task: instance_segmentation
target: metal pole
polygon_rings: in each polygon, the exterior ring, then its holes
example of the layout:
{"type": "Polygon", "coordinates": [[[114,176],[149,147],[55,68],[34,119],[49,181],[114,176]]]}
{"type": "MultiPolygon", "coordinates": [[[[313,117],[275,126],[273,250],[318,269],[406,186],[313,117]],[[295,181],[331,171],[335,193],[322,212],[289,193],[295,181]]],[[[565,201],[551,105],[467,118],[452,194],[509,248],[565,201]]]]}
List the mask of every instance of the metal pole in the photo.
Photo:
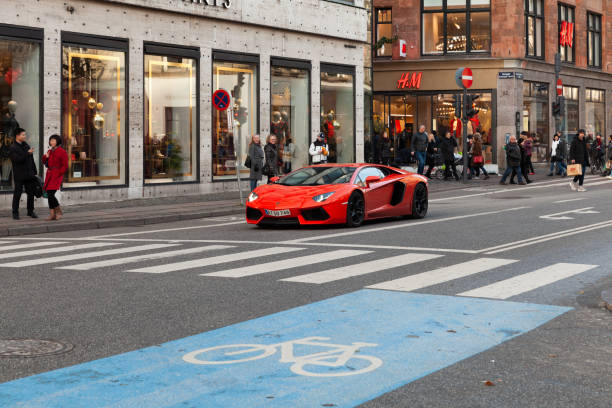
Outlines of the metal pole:
{"type": "Polygon", "coordinates": [[[463,148],[463,173],[462,177],[463,183],[467,183],[468,160],[467,147],[468,146],[467,141],[467,125],[468,121],[467,114],[468,109],[467,106],[467,89],[464,88],[463,95],[463,99],[462,103],[463,109],[462,115],[463,131],[462,150],[463,148]]]}
{"type": "MultiPolygon", "coordinates": [[[[241,135],[239,134],[240,135],[236,138],[237,142],[237,152],[236,156],[237,160],[236,165],[236,172],[239,192],[240,204],[244,205],[243,195],[242,191],[240,173],[240,168],[242,164],[241,145],[241,135]]],[[[242,132],[237,132],[240,133],[242,132]]]]}

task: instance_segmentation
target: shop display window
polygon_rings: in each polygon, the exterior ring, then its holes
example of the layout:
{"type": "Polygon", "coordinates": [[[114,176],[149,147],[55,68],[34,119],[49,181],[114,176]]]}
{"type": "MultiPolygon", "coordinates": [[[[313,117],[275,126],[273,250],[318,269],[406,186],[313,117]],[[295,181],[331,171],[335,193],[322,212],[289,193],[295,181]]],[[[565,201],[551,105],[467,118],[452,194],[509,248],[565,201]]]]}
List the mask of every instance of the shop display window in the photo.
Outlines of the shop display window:
{"type": "Polygon", "coordinates": [[[418,130],[416,125],[417,107],[417,96],[405,95],[400,96],[390,96],[389,113],[388,124],[389,122],[389,136],[393,143],[393,157],[396,163],[407,164],[410,162],[410,151],[412,135],[418,130]]]}
{"type": "Polygon", "coordinates": [[[220,111],[213,108],[213,129],[212,152],[213,180],[222,180],[235,179],[238,167],[241,173],[248,174],[249,170],[242,165],[246,157],[251,136],[259,132],[258,113],[258,98],[258,63],[250,63],[219,60],[215,59],[213,66],[213,92],[220,89],[226,90],[230,95],[230,108],[224,111],[220,111]]]}
{"type": "MultiPolygon", "coordinates": [[[[9,191],[13,189],[12,185],[13,179],[9,148],[14,143],[15,130],[20,127],[25,129],[27,133],[27,142],[33,149],[36,160],[41,157],[40,134],[40,46],[39,42],[19,40],[0,39],[0,191],[9,191]]],[[[40,171],[40,163],[36,164],[40,171]]]]}
{"type": "Polygon", "coordinates": [[[349,163],[355,161],[355,94],[354,69],[331,65],[321,66],[321,131],[325,134],[329,149],[328,161],[332,163],[349,163]]]}
{"type": "Polygon", "coordinates": [[[523,81],[523,100],[522,129],[530,134],[534,139],[532,154],[532,162],[546,162],[548,154],[549,146],[551,135],[549,125],[549,87],[547,83],[543,83],[523,81]]]}
{"type": "Polygon", "coordinates": [[[83,186],[117,184],[125,184],[125,168],[126,156],[124,139],[126,126],[126,73],[126,52],[80,46],[64,45],[62,51],[62,117],[64,145],[68,151],[69,167],[67,174],[68,186],[83,186]]]}
{"type": "MultiPolygon", "coordinates": [[[[270,133],[276,135],[283,163],[282,172],[286,173],[309,164],[310,126],[310,69],[278,66],[273,65],[271,69],[271,114],[270,133]]],[[[276,61],[276,64],[282,64],[282,61],[276,61]]]]}
{"type": "Polygon", "coordinates": [[[597,135],[598,133],[605,137],[605,90],[586,88],[586,102],[585,106],[586,124],[585,129],[588,135],[597,135]]]}
{"type": "Polygon", "coordinates": [[[155,183],[193,181],[197,179],[197,102],[197,61],[191,58],[151,55],[145,55],[145,121],[144,144],[144,165],[145,183],[155,183]]]}
{"type": "Polygon", "coordinates": [[[565,109],[562,113],[561,121],[559,129],[560,129],[570,142],[577,133],[581,126],[579,119],[579,87],[567,86],[563,86],[563,94],[565,101],[565,109]]]}

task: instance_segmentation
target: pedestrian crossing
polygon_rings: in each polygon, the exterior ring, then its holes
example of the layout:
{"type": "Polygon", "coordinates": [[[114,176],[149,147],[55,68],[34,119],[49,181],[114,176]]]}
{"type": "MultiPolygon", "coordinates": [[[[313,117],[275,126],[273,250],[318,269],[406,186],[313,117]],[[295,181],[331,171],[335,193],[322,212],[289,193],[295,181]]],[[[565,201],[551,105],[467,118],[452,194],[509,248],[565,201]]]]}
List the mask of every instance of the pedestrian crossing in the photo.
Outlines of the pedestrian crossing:
{"type": "MultiPolygon", "coordinates": [[[[186,271],[203,279],[217,278],[236,279],[265,276],[284,284],[321,285],[363,276],[372,281],[389,271],[403,272],[405,276],[367,285],[368,289],[409,292],[427,289],[450,281],[463,280],[462,285],[467,282],[482,282],[487,280],[488,273],[498,271],[505,273],[520,265],[522,271],[526,270],[521,261],[514,259],[483,257],[453,264],[451,257],[456,254],[445,255],[420,252],[410,252],[389,254],[389,251],[344,249],[321,246],[274,246],[244,249],[237,244],[220,245],[216,244],[191,244],[172,242],[141,243],[117,240],[72,243],[67,241],[16,242],[0,247],[0,274],[4,268],[22,268],[43,265],[50,270],[79,271],[111,272],[143,274],[166,274],[182,271],[186,271]],[[429,264],[444,262],[445,266],[431,268],[429,264]],[[342,260],[343,266],[334,266],[342,260]],[[292,272],[294,276],[286,276],[292,272]]],[[[496,281],[451,295],[504,300],[597,269],[597,265],[557,263],[501,280],[496,281]]]]}

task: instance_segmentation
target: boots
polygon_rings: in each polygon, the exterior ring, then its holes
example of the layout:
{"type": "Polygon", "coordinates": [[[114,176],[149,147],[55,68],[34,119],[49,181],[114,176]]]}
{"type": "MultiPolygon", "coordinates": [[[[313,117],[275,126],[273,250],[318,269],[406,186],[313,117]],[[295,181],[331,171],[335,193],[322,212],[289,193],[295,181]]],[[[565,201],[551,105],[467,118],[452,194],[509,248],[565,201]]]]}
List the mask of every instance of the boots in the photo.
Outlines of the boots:
{"type": "Polygon", "coordinates": [[[44,220],[48,221],[56,220],[56,210],[52,209],[50,209],[50,213],[49,217],[44,220]]]}
{"type": "Polygon", "coordinates": [[[55,208],[55,214],[56,220],[60,220],[62,218],[63,214],[63,213],[60,206],[59,206],[55,208]]]}

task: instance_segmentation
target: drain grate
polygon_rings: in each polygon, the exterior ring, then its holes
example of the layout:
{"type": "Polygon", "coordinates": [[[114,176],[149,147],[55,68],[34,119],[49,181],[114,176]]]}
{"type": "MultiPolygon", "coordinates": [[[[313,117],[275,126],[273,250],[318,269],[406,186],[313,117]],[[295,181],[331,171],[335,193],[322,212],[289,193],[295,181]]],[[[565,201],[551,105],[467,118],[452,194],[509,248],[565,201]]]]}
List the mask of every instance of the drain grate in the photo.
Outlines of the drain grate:
{"type": "Polygon", "coordinates": [[[71,351],[73,349],[73,345],[68,343],[51,340],[33,339],[0,339],[0,357],[13,357],[28,358],[61,354],[71,351]]]}

